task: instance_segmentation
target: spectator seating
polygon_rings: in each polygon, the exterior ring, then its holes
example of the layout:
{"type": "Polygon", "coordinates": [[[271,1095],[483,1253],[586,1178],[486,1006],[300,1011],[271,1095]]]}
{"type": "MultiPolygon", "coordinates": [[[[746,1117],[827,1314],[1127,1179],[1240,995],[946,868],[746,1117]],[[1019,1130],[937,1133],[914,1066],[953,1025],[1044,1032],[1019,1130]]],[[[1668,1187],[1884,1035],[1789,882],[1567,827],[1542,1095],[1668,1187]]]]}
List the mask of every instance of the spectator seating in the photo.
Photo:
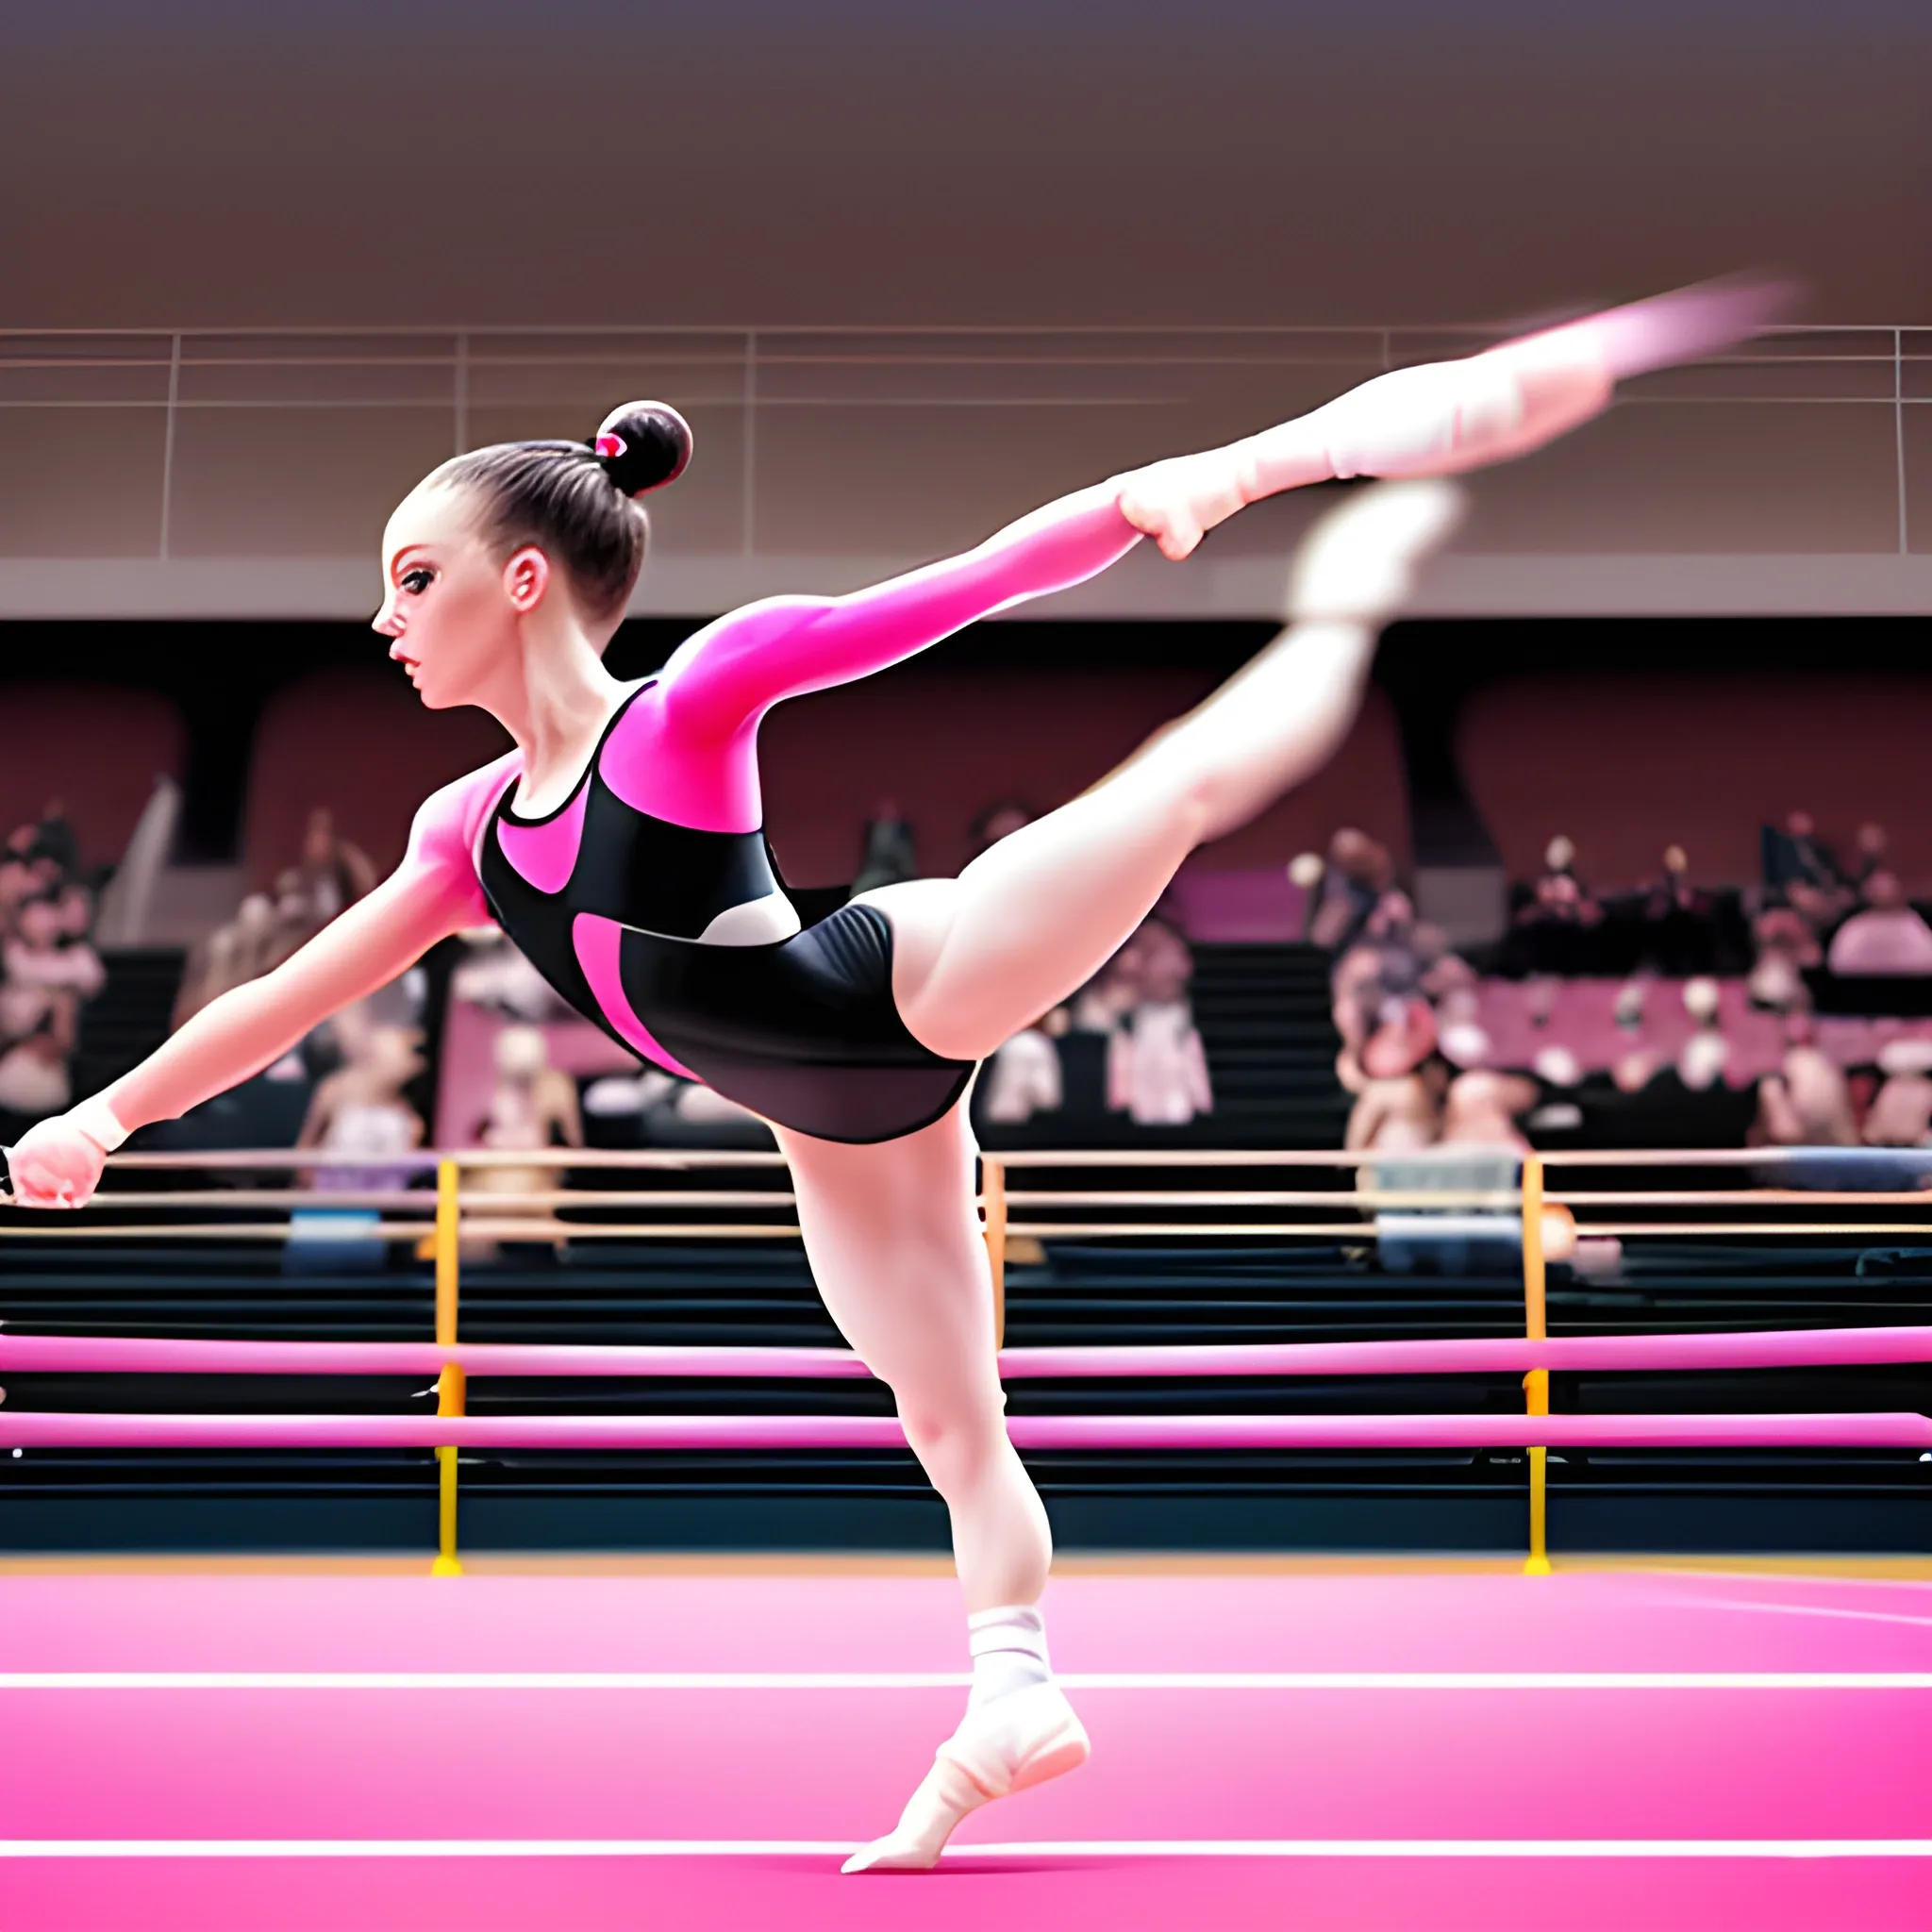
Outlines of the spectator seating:
{"type": "Polygon", "coordinates": [[[1554,672],[1505,681],[1471,698],[1456,727],[1457,751],[1471,797],[1496,840],[1510,878],[1535,878],[1546,839],[1560,830],[1575,841],[1577,874],[1595,891],[1628,887],[1657,876],[1665,846],[1683,844],[1700,884],[1745,884],[1760,876],[1759,827],[1802,806],[1841,846],[1858,823],[1874,819],[1889,827],[1896,852],[1908,856],[1903,882],[1914,895],[1932,888],[1932,799],[1923,780],[1924,746],[1932,735],[1932,683],[1921,677],[1749,673],[1736,675],[1554,672]]]}

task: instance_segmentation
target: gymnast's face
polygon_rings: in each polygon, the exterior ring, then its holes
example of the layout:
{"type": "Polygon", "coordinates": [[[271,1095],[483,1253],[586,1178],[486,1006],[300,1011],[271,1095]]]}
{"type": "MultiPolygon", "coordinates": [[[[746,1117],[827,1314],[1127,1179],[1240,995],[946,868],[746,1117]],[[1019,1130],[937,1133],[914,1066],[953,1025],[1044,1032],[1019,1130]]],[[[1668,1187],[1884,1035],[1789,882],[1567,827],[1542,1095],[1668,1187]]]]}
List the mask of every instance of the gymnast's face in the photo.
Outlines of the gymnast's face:
{"type": "Polygon", "coordinates": [[[532,613],[548,585],[548,563],[540,551],[525,547],[504,560],[484,541],[477,527],[476,505],[466,492],[429,482],[410,493],[392,514],[383,539],[385,597],[373,627],[392,640],[389,655],[407,670],[425,707],[436,709],[486,701],[490,689],[517,660],[521,619],[532,613]]]}

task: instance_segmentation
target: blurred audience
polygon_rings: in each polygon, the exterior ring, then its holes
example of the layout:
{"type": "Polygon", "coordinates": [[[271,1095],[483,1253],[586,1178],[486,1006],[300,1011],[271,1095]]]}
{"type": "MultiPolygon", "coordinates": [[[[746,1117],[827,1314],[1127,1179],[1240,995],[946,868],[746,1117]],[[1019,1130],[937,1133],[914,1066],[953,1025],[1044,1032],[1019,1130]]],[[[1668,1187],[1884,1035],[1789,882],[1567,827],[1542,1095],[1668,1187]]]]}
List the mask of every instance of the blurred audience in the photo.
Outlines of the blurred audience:
{"type": "Polygon", "coordinates": [[[889,885],[908,881],[919,876],[912,828],[893,799],[880,799],[865,827],[862,856],[850,890],[852,897],[889,885]]]}
{"type": "Polygon", "coordinates": [[[538,1023],[574,1018],[575,1011],[500,929],[492,925],[462,934],[466,956],[451,974],[450,997],[513,1021],[538,1023]]]}
{"type": "Polygon", "coordinates": [[[1187,991],[1193,972],[1192,954],[1181,933],[1164,920],[1150,917],[1064,1007],[1053,1009],[1008,1041],[991,1057],[976,1102],[979,1117],[989,1124],[1017,1125],[1043,1117],[1058,1117],[1073,1135],[1098,1127],[1110,1116],[1145,1127],[1178,1127],[1213,1112],[1213,1092],[1207,1059],[1187,991]]]}
{"type": "Polygon", "coordinates": [[[1757,953],[1745,985],[1753,1003],[1773,1011],[1786,1012],[1803,1005],[1807,997],[1803,973],[1822,963],[1824,954],[1813,927],[1794,908],[1775,905],[1760,914],[1752,929],[1757,953]]]}
{"type": "Polygon", "coordinates": [[[316,1085],[297,1142],[297,1148],[356,1158],[370,1164],[315,1168],[308,1182],[319,1192],[408,1189],[419,1173],[413,1165],[383,1165],[422,1146],[425,1133],[422,1117],[405,1097],[404,1091],[424,1070],[418,1032],[401,1026],[380,1026],[371,1030],[358,1054],[316,1085]]]}
{"type": "Polygon", "coordinates": [[[1889,1043],[1879,1054],[1879,1069],[1884,1077],[1866,1115],[1860,1135],[1865,1143],[1875,1146],[1918,1147],[1932,1145],[1932,1040],[1899,1040],[1889,1043]]]}
{"type": "Polygon", "coordinates": [[[1721,1014],[1721,990],[1716,980],[1702,976],[1685,983],[1682,997],[1684,1007],[1695,1028],[1678,1055],[1675,1070],[1685,1088],[1693,1092],[1703,1092],[1724,1082],[1730,1059],[1730,1045],[1724,1030],[1721,1014]]]}
{"type": "Polygon", "coordinates": [[[277,880],[278,902],[300,901],[301,915],[319,929],[357,899],[366,895],[378,883],[375,868],[361,848],[336,833],[331,811],[318,807],[309,815],[298,863],[277,880]]]}
{"type": "Polygon", "coordinates": [[[375,869],[361,849],[336,834],[331,814],[323,808],[310,813],[298,862],[276,875],[273,894],[254,893],[245,896],[232,920],[216,928],[191,955],[176,1002],[173,1024],[177,1028],[210,1000],[275,968],[376,883],[375,869]]]}
{"type": "Polygon", "coordinates": [[[1394,882],[1394,866],[1388,849],[1356,827],[1343,827],[1332,835],[1326,858],[1312,892],[1307,933],[1309,941],[1338,955],[1346,952],[1364,933],[1394,882]]]}
{"type": "Polygon", "coordinates": [[[1433,1015],[1425,1000],[1391,1000],[1378,1014],[1358,1057],[1344,1047],[1337,1067],[1342,1086],[1356,1096],[1343,1139],[1345,1151],[1407,1152],[1433,1145],[1440,1137],[1445,1070],[1435,1055],[1438,1042],[1433,1015]]]}
{"type": "Polygon", "coordinates": [[[1038,1115],[1059,1112],[1065,1096],[1058,1041],[1069,1030],[1069,1015],[1064,1008],[1053,1010],[1004,1043],[993,1055],[984,1075],[983,1109],[986,1120],[1005,1124],[1022,1124],[1038,1115]]]}
{"type": "Polygon", "coordinates": [[[1575,874],[1574,842],[1560,835],[1548,841],[1543,871],[1535,883],[1530,897],[1515,913],[1512,953],[1523,970],[1532,974],[1574,974],[1588,970],[1591,933],[1603,922],[1603,909],[1575,874]]]}
{"type": "Polygon", "coordinates": [[[1450,1083],[1444,1102],[1440,1138],[1442,1144],[1501,1146],[1525,1151],[1529,1145],[1517,1122],[1532,1111],[1541,1096],[1538,1081],[1523,1075],[1477,1068],[1460,1074],[1450,1083]]]}
{"type": "Polygon", "coordinates": [[[72,1059],[83,1008],[102,991],[107,974],[92,941],[96,897],[60,800],[50,801],[38,823],[15,827],[0,849],[0,1115],[7,1116],[8,1133],[70,1105],[73,1097],[72,1059]]]}
{"type": "Polygon", "coordinates": [[[1789,813],[1782,828],[1762,828],[1763,885],[1773,896],[1788,904],[1820,932],[1827,928],[1855,903],[1855,892],[1828,845],[1819,839],[1811,814],[1802,809],[1789,813]]]}
{"type": "Polygon", "coordinates": [[[1841,976],[1932,974],[1932,929],[1907,901],[1900,882],[1890,870],[1874,870],[1863,882],[1864,909],[1851,913],[1834,934],[1825,959],[1830,973],[1841,976]]]}
{"type": "Polygon", "coordinates": [[[1641,963],[1646,970],[1673,977],[1707,974],[1715,971],[1718,939],[1713,900],[1689,881],[1689,859],[1682,846],[1672,844],[1662,855],[1662,876],[1646,889],[1641,908],[1642,937],[1641,963]]]}
{"type": "MultiPolygon", "coordinates": [[[[496,1081],[488,1115],[477,1125],[475,1136],[481,1146],[491,1151],[532,1153],[557,1147],[581,1148],[585,1143],[575,1081],[551,1065],[549,1046],[541,1026],[517,1024],[499,1032],[492,1050],[496,1081]]],[[[559,1173],[547,1165],[485,1165],[469,1170],[465,1181],[474,1193],[508,1195],[554,1191],[559,1186],[559,1173]]],[[[505,1209],[543,1228],[558,1224],[554,1208],[505,1209]]],[[[479,1259],[490,1250],[479,1244],[475,1251],[479,1259]]]]}
{"type": "Polygon", "coordinates": [[[1795,1031],[1778,1072],[1765,1075],[1758,1084],[1758,1110],[1754,1138],[1765,1144],[1783,1146],[1855,1146],[1860,1140],[1848,1084],[1843,1072],[1800,1028],[1795,1031]]]}
{"type": "Polygon", "coordinates": [[[1196,1027],[1187,990],[1193,972],[1192,956],[1179,933],[1159,920],[1148,920],[1138,932],[1135,958],[1136,997],[1113,1033],[1108,1070],[1108,1105],[1141,1125],[1181,1125],[1214,1109],[1205,1049],[1196,1027]]]}
{"type": "Polygon", "coordinates": [[[974,820],[970,828],[971,845],[969,859],[978,857],[993,845],[1033,821],[1036,815],[1029,806],[1016,800],[999,800],[982,809],[974,820]]]}
{"type": "Polygon", "coordinates": [[[1889,837],[1886,827],[1875,822],[1865,822],[1857,828],[1854,841],[1853,884],[1862,890],[1875,873],[1889,869],[1889,837]]]}

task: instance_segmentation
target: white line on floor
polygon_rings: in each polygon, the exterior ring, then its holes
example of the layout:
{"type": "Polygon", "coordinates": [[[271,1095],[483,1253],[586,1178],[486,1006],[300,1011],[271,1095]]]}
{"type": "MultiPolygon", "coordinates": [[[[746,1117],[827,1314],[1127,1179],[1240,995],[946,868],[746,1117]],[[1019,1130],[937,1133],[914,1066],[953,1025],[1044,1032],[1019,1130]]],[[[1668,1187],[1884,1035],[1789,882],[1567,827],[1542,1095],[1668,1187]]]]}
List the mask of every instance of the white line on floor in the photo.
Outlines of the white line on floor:
{"type": "Polygon", "coordinates": [[[1867,1621],[1932,1628],[1932,1617],[1835,1607],[1741,1601],[1708,1601],[1694,1599],[1678,1599],[1681,1605],[1688,1608],[1719,1610],[1728,1613],[1735,1611],[1867,1621]]]}
{"type": "MultiPolygon", "coordinates": [[[[1183,1858],[1807,1859],[1932,1857],[1932,1840],[1137,1840],[1022,1841],[951,1847],[944,1856],[950,1860],[1183,1858]]],[[[210,1859],[653,1857],[735,1858],[791,1857],[841,1858],[857,1848],[855,1842],[805,1840],[0,1840],[0,1859],[192,1858],[210,1859]]]]}
{"type": "MultiPolygon", "coordinates": [[[[888,1690],[965,1688],[972,1678],[960,1674],[828,1673],[303,1672],[221,1672],[89,1671],[0,1673],[0,1692],[62,1690],[666,1691],[888,1690]]],[[[1158,1690],[1210,1691],[1510,1691],[1657,1690],[1828,1691],[1932,1690],[1932,1673],[1924,1672],[1380,1672],[1065,1674],[1057,1680],[1069,1691],[1158,1690]]]]}

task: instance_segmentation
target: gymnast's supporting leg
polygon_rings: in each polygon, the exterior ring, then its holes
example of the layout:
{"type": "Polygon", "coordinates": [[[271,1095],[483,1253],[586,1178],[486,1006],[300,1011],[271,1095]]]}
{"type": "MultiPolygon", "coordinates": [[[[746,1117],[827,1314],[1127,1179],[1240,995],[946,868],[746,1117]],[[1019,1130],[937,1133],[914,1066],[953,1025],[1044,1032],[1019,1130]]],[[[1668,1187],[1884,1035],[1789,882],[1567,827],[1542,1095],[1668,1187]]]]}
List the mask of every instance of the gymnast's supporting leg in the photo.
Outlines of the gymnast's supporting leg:
{"type": "MultiPolygon", "coordinates": [[[[1414,564],[1454,526],[1460,500],[1451,485],[1385,485],[1325,519],[1305,547],[1295,575],[1296,625],[1233,680],[1084,797],[1001,841],[957,880],[918,882],[869,894],[894,924],[895,994],[909,1028],[937,1052],[977,1058],[1087,977],[1134,928],[1192,845],[1235,826],[1324,763],[1352,724],[1381,625],[1401,606],[1414,564]]],[[[794,1174],[808,1251],[827,1307],[862,1357],[893,1388],[911,1442],[950,1508],[975,1652],[975,1700],[889,1836],[859,1852],[846,1869],[919,1869],[935,1863],[951,1831],[976,1806],[1074,1768],[1088,1756],[1086,1736],[1047,1671],[1043,1627],[1035,1611],[1051,1556],[1043,1509],[1006,1437],[993,1346],[990,1275],[972,1210],[970,1138],[958,1108],[934,1128],[879,1147],[842,1147],[780,1135],[794,1174]]]]}
{"type": "Polygon", "coordinates": [[[1038,1598],[1046,1581],[1051,1551],[1045,1512],[1004,1431],[1004,1394],[997,1371],[991,1270],[974,1204],[973,1141],[963,1102],[930,1127],[879,1145],[844,1145],[775,1129],[791,1168],[806,1251],[828,1312],[866,1365],[892,1390],[908,1438],[951,1513],[956,1556],[969,1614],[1038,1598]]]}
{"type": "Polygon", "coordinates": [[[1459,491],[1445,482],[1409,482],[1368,489],[1317,525],[1297,559],[1291,600],[1295,622],[1236,676],[1090,791],[997,843],[954,880],[915,881],[869,894],[894,927],[894,996],[908,1029],[931,1050],[954,1058],[980,1058],[1088,979],[1147,914],[1190,850],[1240,825],[1323,766],[1346,736],[1357,710],[1381,627],[1402,608],[1415,565],[1451,533],[1459,514],[1459,491]]]}
{"type": "Polygon", "coordinates": [[[974,1683],[967,1718],[941,1749],[893,1833],[856,1857],[847,1870],[930,1867],[959,1820],[988,1799],[1074,1768],[1089,1755],[1086,1736],[1051,1676],[1038,1604],[1046,1582],[1052,1549],[1045,1510],[1007,1435],[996,1359],[991,1274],[973,1200],[974,1148],[963,1102],[932,1127],[881,1145],[847,1146],[777,1130],[792,1172],[807,1254],[828,1311],[867,1365],[892,1389],[908,1441],[947,1507],[969,1621],[974,1683]]]}

